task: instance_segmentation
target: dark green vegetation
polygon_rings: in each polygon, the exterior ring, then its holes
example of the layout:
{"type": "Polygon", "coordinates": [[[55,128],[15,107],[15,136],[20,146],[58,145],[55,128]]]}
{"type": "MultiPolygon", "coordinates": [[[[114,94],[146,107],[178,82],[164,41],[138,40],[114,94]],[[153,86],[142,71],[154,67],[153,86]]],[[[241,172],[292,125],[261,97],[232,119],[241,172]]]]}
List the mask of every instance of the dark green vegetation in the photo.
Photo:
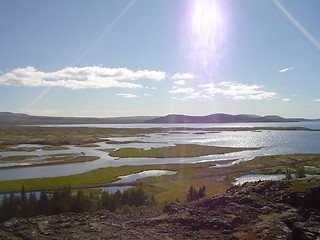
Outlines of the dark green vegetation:
{"type": "Polygon", "coordinates": [[[91,191],[89,194],[85,194],[81,189],[76,192],[72,192],[70,187],[65,187],[64,189],[55,191],[51,194],[42,191],[39,199],[37,199],[35,193],[31,193],[27,194],[24,187],[21,190],[20,195],[14,195],[12,193],[9,197],[5,196],[2,203],[0,203],[0,222],[5,221],[13,217],[22,217],[26,218],[38,215],[51,215],[72,212],[91,212],[106,209],[112,212],[124,208],[128,211],[132,207],[138,207],[138,206],[154,204],[154,201],[145,194],[145,192],[140,189],[130,190],[130,189],[122,193],[118,191],[112,194],[105,192],[101,194],[95,194],[91,191]]]}
{"type": "Polygon", "coordinates": [[[122,148],[112,152],[109,155],[113,157],[137,157],[158,158],[170,158],[191,157],[195,157],[208,155],[215,154],[221,154],[249,150],[256,150],[259,148],[237,148],[225,147],[207,146],[192,144],[178,144],[174,146],[163,147],[159,148],[153,148],[146,150],[139,148],[122,148]]]}
{"type": "Polygon", "coordinates": [[[192,186],[190,186],[187,197],[186,196],[186,200],[187,202],[191,202],[197,200],[198,200],[206,196],[205,191],[206,187],[204,186],[200,187],[198,191],[192,186]]]}

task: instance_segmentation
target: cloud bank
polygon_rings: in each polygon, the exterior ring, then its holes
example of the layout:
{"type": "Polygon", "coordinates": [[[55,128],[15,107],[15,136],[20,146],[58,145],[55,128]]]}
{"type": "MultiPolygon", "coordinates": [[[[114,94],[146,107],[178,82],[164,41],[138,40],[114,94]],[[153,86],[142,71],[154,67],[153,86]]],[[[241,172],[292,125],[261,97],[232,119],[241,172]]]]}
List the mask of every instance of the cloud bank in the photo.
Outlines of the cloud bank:
{"type": "Polygon", "coordinates": [[[146,79],[156,81],[160,81],[166,78],[166,73],[161,71],[141,70],[135,71],[125,68],[108,68],[95,66],[81,67],[68,67],[55,72],[45,72],[39,71],[33,67],[29,66],[25,68],[18,68],[4,74],[0,75],[0,85],[15,86],[20,86],[35,87],[39,86],[62,87],[73,89],[98,88],[108,88],[112,87],[129,88],[139,88],[144,87],[140,84],[129,82],[133,80],[146,79]]]}

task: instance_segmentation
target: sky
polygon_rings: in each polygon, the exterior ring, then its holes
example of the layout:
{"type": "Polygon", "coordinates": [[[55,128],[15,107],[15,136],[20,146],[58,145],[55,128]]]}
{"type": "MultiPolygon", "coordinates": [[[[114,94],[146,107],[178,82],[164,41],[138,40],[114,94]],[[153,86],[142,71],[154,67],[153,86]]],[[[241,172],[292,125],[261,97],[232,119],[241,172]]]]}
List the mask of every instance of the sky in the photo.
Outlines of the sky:
{"type": "Polygon", "coordinates": [[[274,115],[289,117],[320,118],[320,0],[298,0],[141,0],[57,0],[53,1],[33,0],[0,0],[0,112],[11,112],[47,116],[110,117],[133,116],[163,116],[169,114],[205,115],[216,113],[241,114],[274,115]]]}

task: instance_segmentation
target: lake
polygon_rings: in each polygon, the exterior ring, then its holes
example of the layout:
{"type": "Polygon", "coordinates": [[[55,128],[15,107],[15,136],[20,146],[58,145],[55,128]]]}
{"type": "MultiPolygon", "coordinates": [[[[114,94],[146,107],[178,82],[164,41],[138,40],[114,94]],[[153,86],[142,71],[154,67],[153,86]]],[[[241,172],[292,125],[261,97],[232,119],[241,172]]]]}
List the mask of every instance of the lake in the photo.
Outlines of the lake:
{"type": "MultiPolygon", "coordinates": [[[[130,140],[146,142],[144,143],[116,144],[107,144],[102,140],[98,143],[100,147],[77,147],[68,145],[69,150],[26,152],[6,152],[0,153],[1,156],[22,155],[45,155],[61,153],[73,153],[78,154],[82,152],[89,156],[99,156],[101,159],[90,162],[56,165],[37,167],[27,167],[21,168],[0,170],[0,180],[8,180],[32,178],[63,176],[81,173],[103,167],[115,166],[178,163],[212,162],[220,160],[234,160],[234,163],[250,160],[257,156],[302,153],[320,153],[320,131],[273,131],[269,130],[257,131],[236,131],[208,132],[197,130],[183,131],[179,133],[161,134],[146,134],[146,136],[119,138],[108,138],[112,140],[125,141],[130,140]],[[100,148],[112,148],[135,147],[148,149],[153,147],[171,146],[178,143],[231,147],[259,147],[262,149],[223,154],[218,154],[199,157],[181,158],[123,158],[119,159],[111,157],[105,152],[96,150],[100,148]]],[[[85,125],[57,125],[60,126],[72,126],[76,127],[83,126],[95,127],[134,128],[153,128],[186,127],[193,128],[236,127],[305,127],[315,129],[320,129],[320,122],[308,122],[284,123],[248,123],[206,124],[111,124],[85,125]]]]}

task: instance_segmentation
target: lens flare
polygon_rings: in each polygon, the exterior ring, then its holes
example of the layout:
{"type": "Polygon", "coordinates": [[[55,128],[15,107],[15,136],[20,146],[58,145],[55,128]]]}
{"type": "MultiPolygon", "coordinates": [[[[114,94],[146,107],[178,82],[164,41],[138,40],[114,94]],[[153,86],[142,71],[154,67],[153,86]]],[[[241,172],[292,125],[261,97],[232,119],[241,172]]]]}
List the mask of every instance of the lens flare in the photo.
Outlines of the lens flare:
{"type": "Polygon", "coordinates": [[[225,18],[223,10],[224,9],[222,1],[216,0],[191,0],[187,10],[186,28],[188,51],[188,58],[190,62],[190,68],[199,76],[207,77],[217,73],[219,67],[221,54],[221,50],[225,37],[225,18]]]}

